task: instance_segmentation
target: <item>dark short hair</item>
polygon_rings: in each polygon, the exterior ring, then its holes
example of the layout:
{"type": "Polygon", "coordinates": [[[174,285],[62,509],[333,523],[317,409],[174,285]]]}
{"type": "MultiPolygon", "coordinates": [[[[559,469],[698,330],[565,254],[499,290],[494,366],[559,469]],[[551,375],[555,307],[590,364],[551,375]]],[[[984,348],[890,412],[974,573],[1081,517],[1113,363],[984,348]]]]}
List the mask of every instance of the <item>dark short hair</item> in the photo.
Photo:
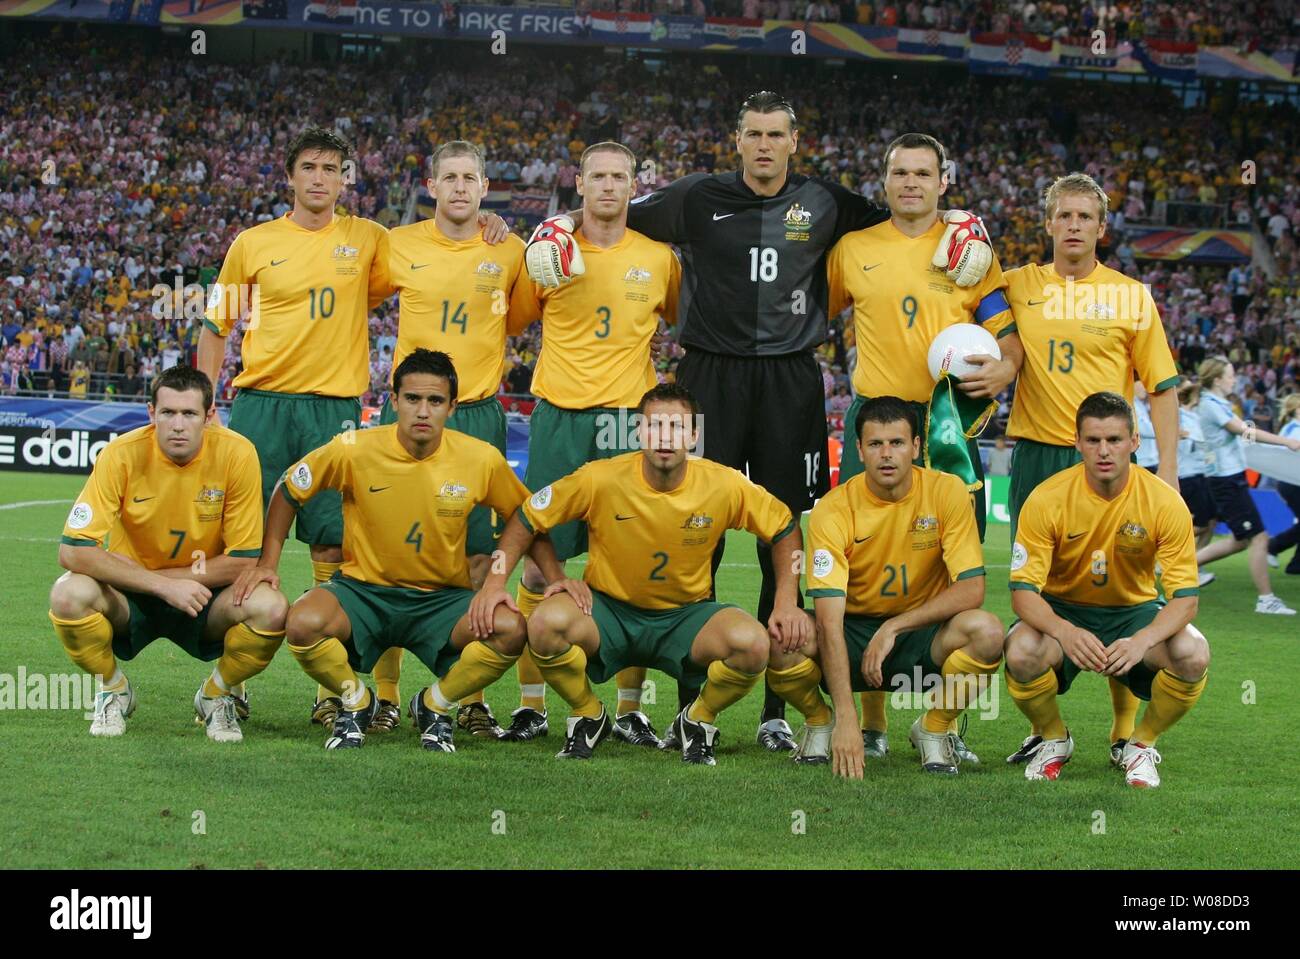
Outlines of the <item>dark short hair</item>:
{"type": "Polygon", "coordinates": [[[396,368],[393,374],[393,401],[394,405],[404,377],[410,374],[427,374],[445,377],[449,382],[449,400],[456,400],[458,393],[458,376],[451,358],[446,352],[417,348],[407,355],[396,368]]]}
{"type": "Polygon", "coordinates": [[[693,416],[698,415],[700,411],[698,403],[691,391],[679,383],[664,383],[655,386],[646,392],[639,401],[637,408],[638,413],[643,414],[648,404],[655,401],[662,402],[676,402],[684,404],[693,416]]]}
{"type": "Polygon", "coordinates": [[[321,127],[309,127],[301,132],[289,143],[286,154],[285,173],[292,177],[298,157],[305,151],[318,150],[325,152],[336,152],[340,154],[340,167],[348,160],[352,153],[352,146],[339,132],[321,127]]]}
{"type": "Polygon", "coordinates": [[[789,118],[792,131],[798,126],[795,111],[788,101],[781,95],[772,91],[764,90],[750,95],[742,104],[737,114],[736,127],[737,133],[743,129],[744,116],[748,112],[755,112],[765,114],[782,110],[789,118]]]}
{"type": "Polygon", "coordinates": [[[858,440],[861,440],[863,428],[869,422],[884,424],[892,423],[901,420],[906,422],[914,439],[918,434],[918,428],[911,404],[897,396],[885,395],[864,400],[854,423],[854,433],[858,440]]]}
{"type": "Polygon", "coordinates": [[[1082,401],[1076,413],[1076,434],[1081,433],[1081,425],[1085,418],[1105,419],[1115,417],[1124,419],[1131,435],[1135,428],[1135,420],[1132,407],[1122,396],[1114,392],[1104,391],[1091,394],[1082,401]]]}
{"type": "Polygon", "coordinates": [[[893,151],[900,149],[914,149],[927,148],[933,151],[936,156],[940,177],[944,174],[947,161],[946,150],[941,142],[932,136],[920,133],[905,133],[892,141],[887,147],[884,155],[883,174],[887,177],[893,151]]]}
{"type": "Polygon", "coordinates": [[[213,389],[211,381],[205,373],[193,367],[177,364],[155,377],[150,388],[150,403],[156,407],[159,390],[164,387],[177,391],[199,390],[203,399],[203,410],[209,410],[213,403],[213,389]]]}

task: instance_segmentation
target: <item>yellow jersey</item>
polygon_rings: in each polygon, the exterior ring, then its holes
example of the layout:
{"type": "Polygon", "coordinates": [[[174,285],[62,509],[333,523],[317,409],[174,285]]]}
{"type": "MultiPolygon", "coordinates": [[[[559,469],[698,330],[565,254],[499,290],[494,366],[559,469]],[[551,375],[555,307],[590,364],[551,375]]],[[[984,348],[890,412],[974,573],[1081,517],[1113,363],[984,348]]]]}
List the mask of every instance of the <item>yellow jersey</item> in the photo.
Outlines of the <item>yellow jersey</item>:
{"type": "Polygon", "coordinates": [[[847,614],[887,619],[924,604],[957,580],[986,575],[969,492],[958,477],[913,465],[911,489],[903,499],[893,503],[879,499],[870,491],[863,473],[832,489],[810,512],[808,551],[812,558],[808,568],[808,596],[817,597],[845,596],[847,614]]]}
{"type": "Polygon", "coordinates": [[[388,232],[376,222],[349,215],[336,215],[330,225],[314,232],[299,226],[287,215],[240,232],[229,248],[218,277],[210,292],[204,322],[212,332],[225,337],[241,319],[246,319],[242,344],[243,371],[233,380],[236,387],[288,393],[346,397],[361,396],[369,387],[369,309],[388,296],[388,232]]]}
{"type": "Polygon", "coordinates": [[[1100,264],[1083,280],[1062,279],[1051,264],[1032,264],[1007,271],[1008,296],[1025,355],[1016,386],[1007,435],[1064,447],[1075,443],[1075,416],[1081,401],[1094,392],[1113,391],[1133,403],[1135,373],[1151,393],[1177,385],[1179,378],[1156,304],[1144,284],[1100,264]]]}
{"type": "Polygon", "coordinates": [[[914,402],[929,403],[934,385],[927,363],[928,350],[936,334],[957,323],[978,322],[997,337],[1015,331],[1005,293],[1006,284],[996,254],[984,279],[974,287],[960,288],[929,261],[946,227],[940,219],[921,237],[907,237],[890,220],[846,235],[830,250],[827,269],[831,317],[853,304],[856,355],[853,382],[855,394],[866,397],[893,395],[914,402]]]}
{"type": "Polygon", "coordinates": [[[470,588],[469,571],[465,554],[467,522],[472,508],[482,502],[507,519],[529,494],[497,449],[489,444],[452,429],[444,429],[437,451],[418,461],[399,443],[396,424],[340,434],[285,471],[281,490],[296,508],[325,488],[342,493],[344,526],[342,574],[375,585],[430,590],[449,587],[470,588]]]}
{"type": "Polygon", "coordinates": [[[261,473],[257,453],[249,439],[216,424],[205,427],[200,452],[187,465],[177,465],[159,449],[153,424],[136,429],[114,439],[101,451],[91,474],[66,519],[61,542],[76,546],[102,546],[151,570],[191,566],[199,557],[225,555],[244,557],[260,557],[263,528],[261,473]]]}
{"type": "Polygon", "coordinates": [[[1011,562],[1010,589],[1029,589],[1072,603],[1103,607],[1129,607],[1157,599],[1155,565],[1160,563],[1165,594],[1174,598],[1198,594],[1198,571],[1192,518],[1178,491],[1148,471],[1131,464],[1125,490],[1111,502],[1101,498],[1087,483],[1084,464],[1079,463],[1043,481],[1030,495],[1020,513],[1011,562]]]}
{"type": "Polygon", "coordinates": [[[468,240],[451,240],[430,220],[394,228],[389,235],[389,277],[393,290],[400,290],[400,312],[394,370],[416,347],[442,351],[451,355],[458,377],[458,402],[474,402],[497,394],[504,371],[506,337],[519,334],[539,315],[524,264],[525,242],[513,234],[499,245],[488,245],[480,233],[468,240]]]}
{"type": "Polygon", "coordinates": [[[657,384],[649,346],[660,316],[670,325],[676,324],[681,266],[671,247],[629,229],[613,247],[603,248],[591,244],[580,231],[575,234],[584,259],[586,273],[564,286],[548,290],[531,283],[542,320],[542,346],[532,380],[532,393],[558,407],[572,409],[635,407],[645,392],[657,384]]]}
{"type": "Polygon", "coordinates": [[[530,530],[543,533],[574,519],[587,523],[590,546],[584,580],[594,589],[641,608],[663,610],[709,599],[711,590],[713,550],[727,529],[746,529],[766,542],[775,543],[797,527],[789,509],[763,488],[751,482],[738,471],[704,459],[689,459],[682,483],[669,493],[653,489],[642,474],[642,453],[638,451],[588,463],[530,497],[520,516],[530,530]]]}

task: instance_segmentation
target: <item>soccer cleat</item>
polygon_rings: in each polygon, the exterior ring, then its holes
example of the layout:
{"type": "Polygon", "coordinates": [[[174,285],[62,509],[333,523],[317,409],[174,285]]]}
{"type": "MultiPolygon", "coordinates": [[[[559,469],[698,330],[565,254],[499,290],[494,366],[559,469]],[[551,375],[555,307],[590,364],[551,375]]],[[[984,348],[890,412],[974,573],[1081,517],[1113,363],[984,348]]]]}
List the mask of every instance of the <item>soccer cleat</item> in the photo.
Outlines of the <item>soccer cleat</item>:
{"type": "Polygon", "coordinates": [[[1111,744],[1110,749],[1110,759],[1113,766],[1119,769],[1123,769],[1123,752],[1128,743],[1127,739],[1120,739],[1111,744]]]}
{"type": "Polygon", "coordinates": [[[1254,611],[1261,614],[1282,615],[1292,616],[1296,614],[1296,610],[1289,607],[1279,598],[1275,596],[1270,596],[1269,598],[1259,597],[1254,611]]]}
{"type": "Polygon", "coordinates": [[[249,696],[246,683],[240,683],[230,689],[229,694],[234,701],[237,719],[241,722],[245,721],[249,718],[250,714],[249,696]]]}
{"type": "Polygon", "coordinates": [[[549,727],[545,710],[540,712],[529,707],[519,707],[512,712],[510,725],[498,734],[499,739],[507,741],[526,741],[547,736],[549,732],[549,727]]]}
{"type": "Polygon", "coordinates": [[[957,775],[960,760],[955,752],[953,740],[957,738],[955,733],[932,733],[923,728],[921,718],[917,717],[909,732],[909,739],[912,745],[919,753],[923,768],[926,772],[948,775],[957,775]]]}
{"type": "Polygon", "coordinates": [[[883,731],[868,729],[862,729],[862,735],[865,758],[883,759],[889,752],[887,733],[883,731]]]}
{"type": "Polygon", "coordinates": [[[311,713],[310,722],[314,724],[318,724],[331,729],[336,716],[342,705],[341,697],[334,696],[314,702],[311,713]]]}
{"type": "Polygon", "coordinates": [[[796,747],[792,754],[793,761],[800,764],[823,765],[830,763],[830,745],[833,723],[814,725],[805,723],[799,734],[796,747]]]}
{"type": "Polygon", "coordinates": [[[1007,764],[1022,764],[1028,761],[1035,753],[1043,741],[1042,737],[1037,735],[1029,735],[1022,743],[1018,750],[1006,758],[1007,764]]]}
{"type": "Polygon", "coordinates": [[[974,753],[964,741],[964,735],[966,731],[968,719],[968,714],[962,713],[959,728],[957,732],[953,734],[953,748],[959,761],[978,766],[980,762],[978,755],[974,753]]]}
{"type": "Polygon", "coordinates": [[[205,697],[201,685],[194,698],[194,705],[197,719],[205,726],[207,737],[217,742],[240,742],[243,738],[237,715],[237,705],[235,697],[229,694],[217,697],[205,697]]]}
{"type": "Polygon", "coordinates": [[[90,734],[94,736],[113,737],[123,735],[126,729],[126,719],[134,712],[136,703],[133,689],[128,681],[126,690],[119,692],[101,691],[96,694],[93,720],[90,727],[90,734]]]}
{"type": "Polygon", "coordinates": [[[362,748],[365,740],[365,731],[370,727],[378,707],[378,698],[370,692],[368,704],[363,709],[351,710],[343,708],[341,700],[333,722],[331,734],[325,743],[325,748],[330,750],[362,748]]]}
{"type": "Polygon", "coordinates": [[[1198,572],[1198,588],[1203,588],[1214,582],[1217,578],[1216,573],[1205,571],[1198,572]]]}
{"type": "Polygon", "coordinates": [[[661,747],[661,741],[657,735],[648,717],[642,711],[634,711],[629,713],[616,717],[612,731],[613,736],[631,745],[657,748],[661,747]]]}
{"type": "Polygon", "coordinates": [[[454,738],[454,725],[449,715],[439,713],[424,704],[424,689],[420,689],[410,701],[408,712],[421,736],[421,747],[429,751],[449,753],[455,752],[454,738]]]}
{"type": "Polygon", "coordinates": [[[1277,555],[1272,553],[1267,553],[1267,563],[1270,568],[1280,568],[1280,561],[1277,555]]]}
{"type": "Polygon", "coordinates": [[[796,744],[791,727],[784,719],[774,718],[759,725],[756,739],[758,743],[773,752],[796,750],[796,744]]]}
{"type": "Polygon", "coordinates": [[[567,721],[567,735],[564,747],[555,757],[561,759],[590,759],[597,745],[610,735],[612,726],[607,712],[602,705],[602,711],[599,717],[591,718],[576,716],[569,717],[567,721]]]}
{"type": "Polygon", "coordinates": [[[399,706],[392,701],[380,699],[374,715],[369,726],[366,730],[367,734],[383,734],[393,731],[400,725],[401,715],[399,706]]]}
{"type": "MultiPolygon", "coordinates": [[[[680,744],[682,759],[684,763],[714,766],[716,762],[714,751],[718,741],[718,727],[703,722],[691,720],[688,716],[689,706],[680,712],[673,722],[673,726],[680,744]]],[[[764,724],[779,723],[788,731],[789,727],[784,720],[776,719],[764,724]]],[[[788,736],[792,745],[788,748],[794,749],[793,736],[788,736]]]]}
{"type": "Polygon", "coordinates": [[[1055,780],[1059,778],[1062,768],[1071,758],[1074,747],[1072,738],[1067,731],[1066,739],[1050,740],[1043,740],[1025,765],[1025,776],[1027,780],[1055,780]]]}
{"type": "Polygon", "coordinates": [[[675,724],[671,723],[660,741],[659,750],[678,752],[680,751],[680,741],[677,736],[675,724]]]}
{"type": "Polygon", "coordinates": [[[487,703],[476,702],[459,707],[457,712],[456,725],[460,728],[466,730],[473,736],[492,738],[500,738],[503,732],[487,703]]]}
{"type": "Polygon", "coordinates": [[[1161,763],[1162,759],[1158,751],[1153,747],[1130,741],[1124,747],[1122,757],[1122,766],[1125,772],[1127,784],[1136,788],[1157,788],[1160,784],[1160,778],[1156,766],[1161,763]]]}

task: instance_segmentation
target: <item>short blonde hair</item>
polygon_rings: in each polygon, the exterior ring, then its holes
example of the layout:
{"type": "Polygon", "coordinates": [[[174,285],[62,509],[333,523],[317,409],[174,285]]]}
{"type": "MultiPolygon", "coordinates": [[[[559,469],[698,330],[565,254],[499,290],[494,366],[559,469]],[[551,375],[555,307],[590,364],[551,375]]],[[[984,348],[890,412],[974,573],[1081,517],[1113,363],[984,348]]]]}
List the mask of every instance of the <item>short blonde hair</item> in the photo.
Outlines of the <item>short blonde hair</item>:
{"type": "Polygon", "coordinates": [[[579,163],[579,170],[581,174],[585,174],[586,162],[591,155],[598,152],[610,152],[621,153],[627,159],[630,174],[634,176],[636,172],[636,158],[633,152],[623,144],[613,141],[604,141],[592,145],[586,148],[581,155],[579,163]]]}
{"type": "Polygon", "coordinates": [[[1203,389],[1212,389],[1214,384],[1224,373],[1231,364],[1225,356],[1215,356],[1203,360],[1198,367],[1197,375],[1203,389]]]}
{"type": "Polygon", "coordinates": [[[1099,205],[1099,220],[1104,223],[1108,214],[1109,202],[1107,195],[1093,178],[1085,173],[1076,172],[1057,178],[1044,192],[1043,203],[1046,218],[1049,222],[1054,218],[1060,197],[1064,194],[1095,197],[1099,205]]]}

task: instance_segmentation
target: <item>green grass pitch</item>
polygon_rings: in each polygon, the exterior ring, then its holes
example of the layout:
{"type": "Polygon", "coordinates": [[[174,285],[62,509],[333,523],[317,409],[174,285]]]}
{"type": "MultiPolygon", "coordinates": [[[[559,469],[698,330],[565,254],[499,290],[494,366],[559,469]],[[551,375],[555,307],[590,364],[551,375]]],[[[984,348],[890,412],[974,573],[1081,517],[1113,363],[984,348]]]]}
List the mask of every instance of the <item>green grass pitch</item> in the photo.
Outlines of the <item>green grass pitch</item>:
{"type": "MultiPolygon", "coordinates": [[[[1288,739],[1300,722],[1300,622],[1257,615],[1243,557],[1216,564],[1219,580],[1204,593],[1198,623],[1213,647],[1210,683],[1198,707],[1161,741],[1163,788],[1131,791],[1108,765],[1109,698],[1102,678],[1085,673],[1062,703],[1077,744],[1074,760],[1057,783],[1029,783],[1004,761],[1027,729],[1002,685],[996,720],[971,719],[967,739],[984,763],[948,780],[923,774],[905,737],[915,710],[891,711],[891,756],[869,764],[864,782],[836,781],[825,767],[805,769],[755,746],[758,691],[722,716],[717,768],[687,768],[675,756],[607,741],[589,764],[556,762],[565,707],[551,692],[552,735],[538,743],[506,744],[459,736],[455,755],[425,754],[409,721],[396,735],[371,737],[361,751],[331,755],[306,717],[314,687],[284,650],[251,688],[253,714],[240,745],[212,744],[192,720],[191,697],[208,669],[162,640],[125,667],[139,694],[139,707],[123,739],[94,740],[79,710],[0,711],[0,751],[8,787],[0,798],[0,851],[7,866],[21,868],[549,867],[714,868],[1295,868],[1300,865],[1300,821],[1293,812],[1300,779],[1288,739]]],[[[81,478],[0,473],[0,674],[73,672],[46,618],[48,586],[58,574],[56,540],[81,478]]],[[[732,533],[719,583],[720,597],[753,609],[759,574],[750,536],[732,533]]],[[[989,609],[1009,620],[1007,528],[993,526],[986,551],[989,609]]],[[[645,708],[662,732],[675,712],[673,680],[653,673],[656,701],[645,708]]],[[[295,592],[310,581],[306,550],[292,543],[280,572],[295,592]]],[[[516,705],[517,687],[512,673],[487,693],[499,718],[516,705]]],[[[407,697],[428,679],[424,666],[408,656],[402,690],[407,697]]],[[[1292,605],[1300,607],[1300,581],[1276,573],[1275,590],[1292,605]]]]}

